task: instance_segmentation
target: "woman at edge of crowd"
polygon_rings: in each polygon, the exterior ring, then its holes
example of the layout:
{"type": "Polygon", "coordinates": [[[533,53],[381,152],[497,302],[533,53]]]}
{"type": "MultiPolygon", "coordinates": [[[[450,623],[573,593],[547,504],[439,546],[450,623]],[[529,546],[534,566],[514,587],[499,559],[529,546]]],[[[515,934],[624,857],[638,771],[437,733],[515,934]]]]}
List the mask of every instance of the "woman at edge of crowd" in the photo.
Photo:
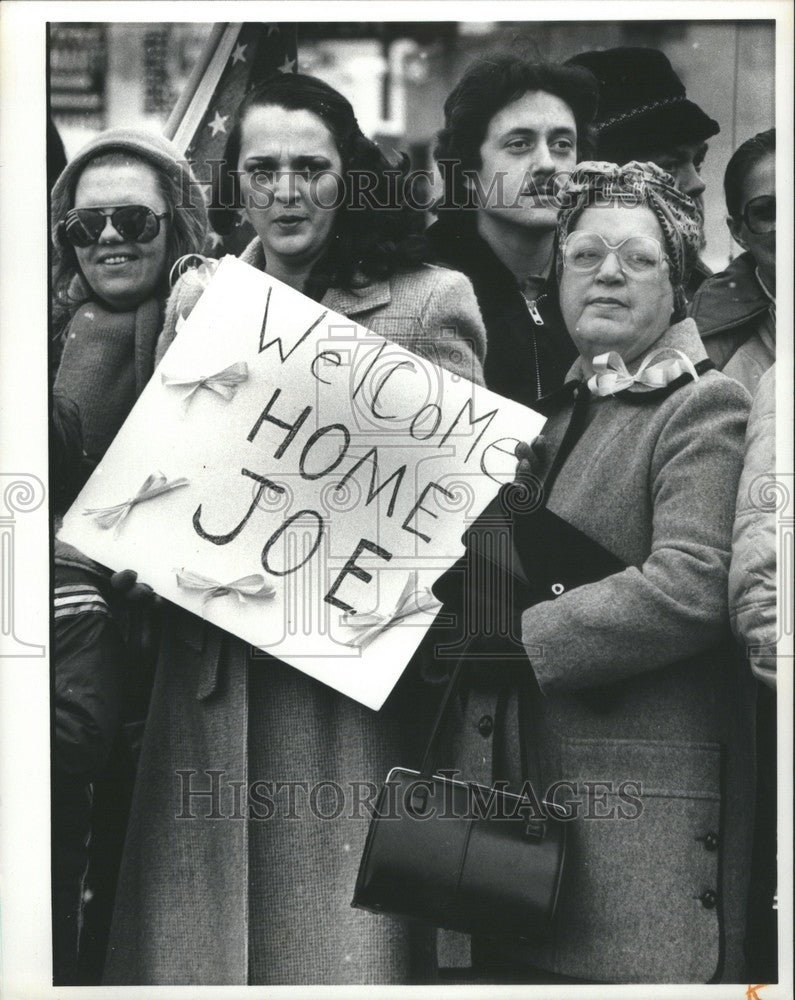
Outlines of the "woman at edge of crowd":
{"type": "Polygon", "coordinates": [[[776,128],[759,133],[741,144],[730,159],[723,178],[729,231],[744,252],[721,273],[706,281],[693,305],[693,315],[708,351],[719,368],[748,388],[754,399],[746,437],[746,458],[738,493],[729,581],[730,615],[735,636],[761,685],[757,693],[757,770],[756,829],[749,904],[747,949],[750,979],[772,983],[778,978],[776,890],[777,762],[776,674],[777,616],[776,504],[768,502],[775,472],[776,250],[776,128]]]}
{"type": "MultiPolygon", "coordinates": [[[[253,657],[245,644],[179,609],[171,607],[151,705],[116,904],[105,976],[106,983],[270,984],[420,982],[433,976],[433,937],[351,908],[350,903],[369,818],[317,821],[306,810],[290,821],[279,812],[265,821],[213,820],[190,791],[207,788],[207,770],[223,770],[222,810],[233,810],[227,782],[267,780],[317,783],[324,780],[381,782],[412,736],[416,706],[396,693],[378,715],[263,653],[253,657]],[[176,818],[185,805],[177,772],[188,775],[188,818],[176,818]]],[[[383,196],[387,162],[376,146],[362,134],[348,100],[320,80],[297,74],[269,79],[243,101],[225,151],[229,172],[221,180],[212,222],[221,233],[230,225],[239,192],[257,236],[241,258],[368,328],[481,384],[485,335],[471,284],[462,274],[421,264],[421,220],[409,212],[348,209],[353,170],[370,170],[383,196]],[[335,196],[340,177],[345,189],[341,208],[335,196]]],[[[160,358],[174,337],[179,316],[187,315],[201,294],[210,265],[185,271],[173,290],[157,352],[160,358]]]]}
{"type": "MultiPolygon", "coordinates": [[[[730,642],[726,591],[735,500],[750,400],[741,385],[713,370],[692,320],[685,318],[684,284],[700,243],[696,207],[655,164],[624,165],[582,163],[572,176],[572,206],[561,213],[558,267],[563,317],[580,353],[562,390],[543,401],[548,420],[539,443],[517,452],[533,465],[548,510],[619,558],[628,568],[524,609],[522,616],[522,644],[536,685],[532,732],[544,784],[538,798],[557,781],[572,784],[579,812],[568,826],[568,845],[555,923],[547,939],[524,945],[473,939],[473,981],[524,983],[744,982],[743,936],[752,828],[754,687],[749,672],[730,642]],[[627,779],[635,783],[641,807],[634,815],[620,814],[617,790],[627,779]],[[612,783],[600,793],[584,784],[612,783]]],[[[517,693],[502,699],[500,661],[474,664],[448,761],[465,779],[491,785],[493,761],[499,761],[519,788],[517,693]]],[[[521,560],[523,536],[514,535],[521,560]]]]}
{"type": "Polygon", "coordinates": [[[744,251],[723,271],[708,278],[697,293],[690,308],[690,314],[696,323],[708,353],[718,369],[743,384],[754,397],[760,377],[776,360],[776,131],[774,127],[754,136],[739,146],[730,159],[724,175],[724,191],[728,215],[727,224],[732,237],[744,251]]]}
{"type": "Polygon", "coordinates": [[[729,581],[729,607],[733,631],[761,685],[757,693],[757,796],[755,811],[757,824],[749,901],[748,940],[749,979],[773,983],[777,978],[777,915],[775,907],[776,880],[777,771],[776,666],[777,622],[776,505],[765,501],[775,472],[776,251],[776,131],[774,127],[745,140],[731,156],[723,178],[729,232],[744,252],[722,272],[707,279],[690,308],[708,353],[719,369],[745,386],[754,399],[746,437],[746,458],[738,493],[729,581]]]}
{"type": "MultiPolygon", "coordinates": [[[[53,248],[51,368],[54,372],[51,454],[52,512],[56,525],[126,418],[153,371],[156,338],[162,322],[170,269],[177,257],[202,249],[208,222],[205,201],[187,164],[168,140],[143,130],[119,128],[101,133],[82,148],[58,174],[51,196],[51,235],[53,248]]],[[[54,548],[54,722],[52,793],[54,978],[57,984],[94,985],[100,981],[140,732],[147,707],[153,667],[150,661],[156,633],[154,610],[126,602],[108,571],[56,537],[54,548]]]]}

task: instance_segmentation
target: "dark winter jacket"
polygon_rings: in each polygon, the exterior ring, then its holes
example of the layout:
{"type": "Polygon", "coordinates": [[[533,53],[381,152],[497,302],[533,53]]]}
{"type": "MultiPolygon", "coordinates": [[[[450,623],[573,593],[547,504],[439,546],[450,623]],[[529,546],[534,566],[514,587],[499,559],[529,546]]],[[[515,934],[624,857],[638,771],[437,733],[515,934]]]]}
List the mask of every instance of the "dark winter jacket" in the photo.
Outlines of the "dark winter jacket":
{"type": "Polygon", "coordinates": [[[696,323],[708,354],[718,369],[743,384],[753,396],[761,376],[774,363],[776,351],[774,314],[771,310],[771,301],[765,294],[756,276],[754,259],[748,252],[733,260],[726,270],[707,279],[700,288],[691,305],[690,314],[696,323]]]}
{"type": "Polygon", "coordinates": [[[688,303],[692,302],[694,298],[701,286],[713,273],[699,257],[693,266],[685,286],[685,295],[688,303]]]}
{"type": "Polygon", "coordinates": [[[532,307],[525,299],[514,276],[477,232],[473,213],[458,212],[454,217],[443,216],[426,233],[436,260],[465,274],[472,283],[486,329],[487,349],[484,371],[486,388],[531,407],[537,399],[559,388],[578,353],[565,327],[559,308],[557,283],[553,274],[532,307]]]}
{"type": "Polygon", "coordinates": [[[110,583],[107,571],[61,541],[55,541],[54,644],[53,649],[55,724],[54,760],[58,770],[93,780],[104,768],[119,728],[126,653],[121,631],[110,612],[110,583]]]}

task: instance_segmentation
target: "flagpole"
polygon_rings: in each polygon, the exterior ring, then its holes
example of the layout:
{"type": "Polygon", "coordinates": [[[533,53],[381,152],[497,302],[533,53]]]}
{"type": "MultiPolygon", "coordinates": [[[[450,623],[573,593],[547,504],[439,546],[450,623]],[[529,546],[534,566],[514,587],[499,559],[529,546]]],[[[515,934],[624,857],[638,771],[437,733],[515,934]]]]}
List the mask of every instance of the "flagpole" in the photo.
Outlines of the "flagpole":
{"type": "Polygon", "coordinates": [[[164,135],[173,141],[181,151],[185,150],[200,124],[210,99],[229,59],[242,27],[242,23],[220,23],[214,24],[209,38],[164,128],[164,135]]]}

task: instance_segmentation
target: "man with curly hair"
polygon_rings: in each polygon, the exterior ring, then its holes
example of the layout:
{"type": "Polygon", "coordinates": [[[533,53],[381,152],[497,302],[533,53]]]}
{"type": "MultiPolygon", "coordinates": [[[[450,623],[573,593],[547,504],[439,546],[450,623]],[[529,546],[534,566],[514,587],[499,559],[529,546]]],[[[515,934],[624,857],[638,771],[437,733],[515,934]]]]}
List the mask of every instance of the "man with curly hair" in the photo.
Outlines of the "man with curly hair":
{"type": "Polygon", "coordinates": [[[588,128],[596,109],[596,85],[590,73],[580,68],[530,63],[510,55],[486,57],[472,64],[444,103],[445,120],[434,153],[444,185],[444,195],[434,208],[438,219],[427,232],[438,261],[465,273],[472,281],[487,332],[487,354],[484,370],[487,387],[527,406],[559,387],[576,354],[560,315],[553,265],[559,190],[578,160],[589,157],[588,128]]]}

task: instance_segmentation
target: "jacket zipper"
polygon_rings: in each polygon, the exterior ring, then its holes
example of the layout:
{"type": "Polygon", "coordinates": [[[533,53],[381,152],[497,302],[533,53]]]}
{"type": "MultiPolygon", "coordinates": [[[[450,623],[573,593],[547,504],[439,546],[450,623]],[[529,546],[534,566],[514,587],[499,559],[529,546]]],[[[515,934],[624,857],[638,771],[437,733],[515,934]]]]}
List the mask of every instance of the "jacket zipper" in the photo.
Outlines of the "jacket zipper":
{"type": "Polygon", "coordinates": [[[540,326],[544,325],[543,319],[537,307],[539,301],[546,296],[543,295],[533,300],[525,300],[527,305],[528,311],[535,325],[540,326]]]}
{"type": "MultiPolygon", "coordinates": [[[[532,330],[531,335],[531,341],[533,356],[533,360],[536,376],[536,399],[541,398],[542,394],[541,381],[536,332],[532,330]]],[[[528,311],[531,318],[536,326],[544,326],[544,321],[538,309],[538,303],[547,295],[544,293],[533,300],[529,300],[525,299],[528,311]]]]}
{"type": "Polygon", "coordinates": [[[536,397],[537,399],[541,398],[541,379],[536,335],[535,331],[532,331],[531,336],[533,355],[533,360],[536,376],[536,397]]]}

